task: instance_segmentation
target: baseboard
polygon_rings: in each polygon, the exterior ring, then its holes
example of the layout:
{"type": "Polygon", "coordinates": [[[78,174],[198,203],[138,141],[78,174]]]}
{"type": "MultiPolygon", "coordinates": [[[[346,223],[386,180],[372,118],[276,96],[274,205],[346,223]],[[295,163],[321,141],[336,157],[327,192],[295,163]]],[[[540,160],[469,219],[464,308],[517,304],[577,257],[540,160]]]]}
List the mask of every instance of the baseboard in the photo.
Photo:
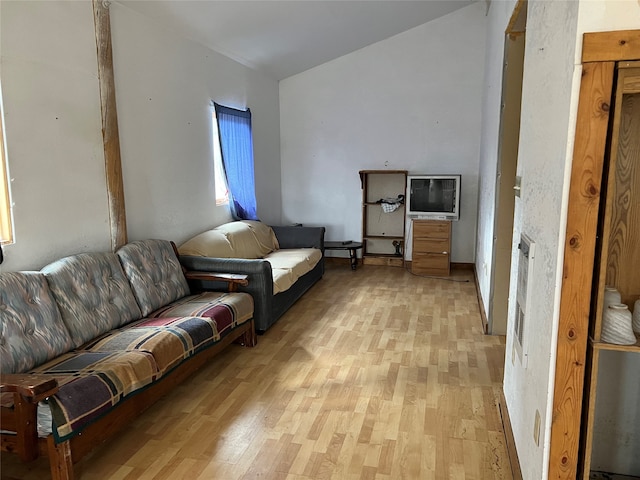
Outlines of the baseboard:
{"type": "MultiPolygon", "coordinates": [[[[330,257],[324,256],[325,264],[332,264],[349,265],[350,267],[350,258],[346,257],[340,257],[334,256],[330,257]]],[[[359,257],[358,262],[358,266],[362,265],[361,264],[361,260],[359,257]]]]}
{"type": "Polygon", "coordinates": [[[403,257],[385,256],[379,256],[381,257],[373,256],[363,256],[362,261],[362,265],[388,266],[397,267],[404,267],[405,263],[403,257]]]}
{"type": "Polygon", "coordinates": [[[475,265],[472,263],[464,263],[452,262],[449,267],[453,270],[462,270],[475,271],[475,265]]]}
{"type": "Polygon", "coordinates": [[[488,334],[488,320],[485,309],[484,310],[484,305],[480,291],[479,283],[477,274],[477,270],[475,269],[475,265],[473,265],[473,269],[474,277],[479,308],[482,324],[483,333],[488,334]]]}
{"type": "Polygon", "coordinates": [[[501,391],[499,402],[499,408],[503,429],[505,436],[505,440],[511,468],[513,480],[521,480],[523,479],[520,465],[517,453],[516,446],[505,397],[503,392],[501,391]]]}

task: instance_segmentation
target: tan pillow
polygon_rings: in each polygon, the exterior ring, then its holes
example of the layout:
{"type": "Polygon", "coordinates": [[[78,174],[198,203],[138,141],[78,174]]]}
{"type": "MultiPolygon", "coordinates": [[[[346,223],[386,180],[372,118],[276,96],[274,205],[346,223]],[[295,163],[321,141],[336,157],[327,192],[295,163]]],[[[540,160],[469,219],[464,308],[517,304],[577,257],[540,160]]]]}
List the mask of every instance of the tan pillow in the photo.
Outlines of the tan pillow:
{"type": "Polygon", "coordinates": [[[263,252],[262,256],[266,255],[274,251],[279,249],[279,245],[273,229],[269,226],[261,222],[247,220],[243,221],[250,229],[253,233],[260,248],[261,252],[263,252]]]}
{"type": "Polygon", "coordinates": [[[223,232],[213,229],[202,233],[190,239],[179,247],[179,253],[182,255],[187,255],[224,258],[232,258],[235,256],[231,244],[223,232]]]}
{"type": "Polygon", "coordinates": [[[254,259],[261,258],[278,248],[278,244],[272,229],[268,226],[256,221],[238,221],[228,223],[202,233],[182,244],[179,248],[180,254],[223,258],[237,258],[254,259]]]}
{"type": "Polygon", "coordinates": [[[266,254],[270,252],[262,248],[249,225],[244,221],[236,221],[219,226],[215,230],[223,232],[230,244],[233,252],[233,257],[251,259],[261,258],[266,254]]]}

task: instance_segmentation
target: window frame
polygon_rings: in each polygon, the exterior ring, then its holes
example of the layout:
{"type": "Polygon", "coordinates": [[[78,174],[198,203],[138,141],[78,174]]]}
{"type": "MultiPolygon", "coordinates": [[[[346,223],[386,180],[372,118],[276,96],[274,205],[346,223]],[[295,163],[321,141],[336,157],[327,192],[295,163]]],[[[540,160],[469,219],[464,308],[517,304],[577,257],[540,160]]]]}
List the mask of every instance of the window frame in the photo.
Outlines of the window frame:
{"type": "Polygon", "coordinates": [[[6,148],[4,121],[4,112],[2,99],[1,86],[0,87],[0,245],[5,245],[14,243],[14,234],[12,208],[10,188],[10,182],[9,169],[6,148]]]}
{"type": "Polygon", "coordinates": [[[214,169],[214,182],[216,206],[222,206],[229,205],[229,190],[227,182],[222,158],[218,123],[215,109],[212,105],[211,109],[212,129],[212,158],[214,169]]]}

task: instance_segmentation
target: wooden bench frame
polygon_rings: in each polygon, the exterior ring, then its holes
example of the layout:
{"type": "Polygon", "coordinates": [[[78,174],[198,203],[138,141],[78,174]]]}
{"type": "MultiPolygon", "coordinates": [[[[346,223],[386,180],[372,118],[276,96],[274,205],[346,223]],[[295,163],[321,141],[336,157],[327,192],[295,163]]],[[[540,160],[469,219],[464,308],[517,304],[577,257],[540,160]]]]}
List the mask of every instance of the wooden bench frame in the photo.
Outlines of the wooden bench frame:
{"type": "MultiPolygon", "coordinates": [[[[236,328],[214,345],[190,357],[169,373],[153,383],[142,391],[125,399],[104,416],[83,429],[81,433],[63,442],[56,444],[52,433],[43,439],[38,437],[36,416],[38,402],[58,392],[57,381],[44,375],[17,374],[1,376],[0,392],[14,394],[14,408],[2,407],[0,411],[0,422],[3,430],[17,432],[12,434],[2,433],[0,437],[0,450],[16,454],[25,462],[34,460],[41,455],[48,456],[53,480],[73,480],[74,476],[73,464],[79,461],[92,450],[128,425],[145,410],[199,369],[231,343],[238,343],[252,348],[258,342],[252,318],[236,328]]],[[[245,284],[247,280],[246,276],[236,276],[230,279],[226,275],[216,279],[229,282],[229,290],[233,291],[239,284],[245,284]]],[[[198,272],[186,272],[187,279],[198,272]]]]}

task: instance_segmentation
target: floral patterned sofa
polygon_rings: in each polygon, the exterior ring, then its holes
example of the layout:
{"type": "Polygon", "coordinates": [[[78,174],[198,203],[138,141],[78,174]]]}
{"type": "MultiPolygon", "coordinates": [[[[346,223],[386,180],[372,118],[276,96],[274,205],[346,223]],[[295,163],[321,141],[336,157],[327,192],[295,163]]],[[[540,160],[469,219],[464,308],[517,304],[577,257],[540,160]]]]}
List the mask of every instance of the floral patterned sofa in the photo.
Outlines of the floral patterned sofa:
{"type": "MultiPolygon", "coordinates": [[[[146,408],[226,346],[235,341],[252,347],[255,343],[252,297],[246,293],[205,292],[192,294],[172,243],[159,240],[147,240],[127,244],[114,253],[85,253],[61,259],[36,272],[9,272],[0,274],[0,343],[2,408],[1,412],[2,450],[16,453],[27,462],[42,453],[49,455],[53,479],[73,478],[73,464],[109,435],[122,428],[146,408]]],[[[247,279],[233,278],[230,282],[244,283],[247,279]]]]}

